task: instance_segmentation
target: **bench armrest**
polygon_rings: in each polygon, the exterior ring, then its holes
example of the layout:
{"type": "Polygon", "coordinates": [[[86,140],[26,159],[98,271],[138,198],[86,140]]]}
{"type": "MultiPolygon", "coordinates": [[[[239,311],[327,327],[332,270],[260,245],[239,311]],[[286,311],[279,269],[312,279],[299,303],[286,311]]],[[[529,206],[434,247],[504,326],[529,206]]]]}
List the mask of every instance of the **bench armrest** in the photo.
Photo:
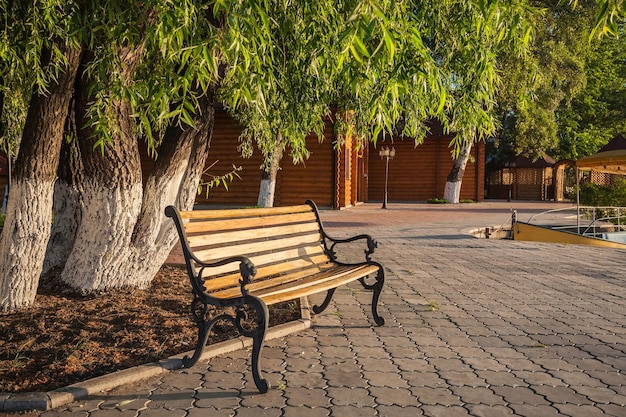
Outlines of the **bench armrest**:
{"type": "Polygon", "coordinates": [[[344,243],[349,243],[354,242],[360,240],[366,240],[367,249],[364,250],[365,258],[367,262],[371,262],[371,256],[374,252],[378,245],[377,241],[373,239],[370,235],[364,234],[358,235],[348,238],[338,239],[331,237],[324,233],[324,238],[331,242],[329,249],[330,254],[333,259],[336,259],[336,253],[335,249],[336,245],[344,243]]]}
{"type": "Polygon", "coordinates": [[[370,235],[362,234],[347,238],[340,239],[334,238],[328,235],[325,230],[319,214],[319,211],[315,203],[311,200],[307,200],[305,203],[311,206],[318,222],[323,240],[324,247],[325,247],[328,254],[333,261],[337,261],[337,255],[335,251],[335,245],[343,243],[349,243],[364,239],[366,240],[367,248],[364,252],[365,254],[365,262],[372,262],[371,257],[375,250],[378,244],[370,235]],[[330,248],[327,243],[327,241],[331,242],[330,248]]]}
{"type": "MultiPolygon", "coordinates": [[[[199,283],[201,283],[201,278],[203,275],[204,270],[229,264],[235,262],[239,262],[239,267],[241,278],[239,281],[242,295],[247,295],[248,291],[246,287],[248,284],[252,283],[257,272],[256,266],[254,264],[249,258],[242,256],[235,256],[223,259],[219,261],[211,263],[204,262],[198,259],[192,254],[192,257],[199,268],[198,274],[197,275],[199,283]]],[[[203,287],[202,289],[203,293],[205,290],[203,287]]]]}

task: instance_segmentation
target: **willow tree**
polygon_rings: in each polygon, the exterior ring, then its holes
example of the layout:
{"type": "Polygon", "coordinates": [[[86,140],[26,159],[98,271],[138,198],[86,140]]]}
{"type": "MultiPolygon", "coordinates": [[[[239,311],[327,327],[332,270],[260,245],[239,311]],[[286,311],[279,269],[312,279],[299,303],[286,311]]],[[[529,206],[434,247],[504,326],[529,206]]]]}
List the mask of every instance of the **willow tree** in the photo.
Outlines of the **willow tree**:
{"type": "MultiPolygon", "coordinates": [[[[33,301],[42,272],[76,290],[85,293],[123,287],[146,287],[175,243],[175,231],[162,212],[165,205],[174,204],[185,210],[191,207],[209,147],[213,118],[214,97],[217,86],[255,77],[249,64],[263,54],[285,46],[266,34],[267,19],[282,19],[279,3],[248,1],[183,1],[174,3],[164,0],[122,3],[70,1],[16,2],[0,1],[4,26],[1,53],[3,95],[23,98],[10,116],[3,105],[3,119],[22,120],[19,151],[7,216],[0,240],[0,309],[6,311],[28,307],[33,301]],[[144,143],[157,160],[148,178],[142,178],[139,146],[144,143]],[[249,52],[237,63],[229,59],[229,52],[244,45],[249,52]]],[[[298,2],[280,2],[297,12],[300,20],[321,34],[324,27],[341,27],[342,20],[334,20],[361,4],[355,0],[337,15],[330,0],[318,8],[303,6],[298,2]]],[[[281,93],[262,82],[241,97],[251,100],[253,110],[265,107],[262,98],[281,93]]],[[[335,53],[337,49],[321,48],[308,51],[333,65],[325,50],[335,53]]],[[[291,148],[304,153],[303,142],[294,141],[291,148]]],[[[327,82],[323,74],[315,80],[305,80],[302,84],[327,82]]],[[[348,55],[350,39],[345,40],[343,54],[348,55]]],[[[287,67],[294,75],[304,68],[287,67]]],[[[293,101],[289,105],[306,107],[303,102],[293,101]]]]}
{"type": "Polygon", "coordinates": [[[263,155],[263,175],[259,192],[258,205],[264,207],[273,206],[276,181],[282,158],[287,151],[293,163],[299,163],[308,156],[305,139],[311,132],[321,138],[324,130],[324,119],[329,113],[329,81],[333,55],[337,57],[331,47],[336,38],[334,31],[340,14],[334,3],[326,1],[304,2],[288,2],[251,3],[245,13],[257,19],[258,25],[239,25],[239,11],[242,5],[236,3],[222,4],[215,10],[225,16],[225,29],[221,34],[220,42],[223,47],[224,76],[221,81],[219,95],[226,108],[244,128],[241,137],[240,152],[246,157],[251,156],[256,145],[263,155]]]}
{"type": "MultiPolygon", "coordinates": [[[[373,138],[399,131],[418,139],[425,133],[424,122],[428,117],[442,117],[449,129],[465,131],[472,120],[483,130],[481,100],[467,98],[470,84],[454,79],[461,66],[451,64],[464,53],[483,50],[465,30],[481,33],[493,22],[509,27],[505,18],[519,14],[515,2],[471,2],[472,8],[457,1],[417,2],[354,0],[339,3],[326,0],[316,2],[233,0],[201,0],[124,2],[51,0],[15,2],[0,0],[0,9],[4,14],[0,53],[2,91],[5,96],[25,97],[9,117],[5,99],[2,118],[24,121],[7,216],[0,241],[0,310],[13,310],[31,305],[42,271],[81,292],[147,286],[175,243],[175,233],[162,208],[169,203],[189,210],[209,149],[216,95],[240,118],[267,158],[287,149],[296,159],[306,156],[305,137],[310,130],[319,132],[330,105],[352,114],[350,128],[362,136],[373,138]],[[146,145],[155,159],[154,170],[142,179],[139,147],[146,145]],[[454,14],[457,7],[471,15],[454,14]]],[[[490,48],[484,54],[470,55],[465,64],[487,65],[490,48]]]]}
{"type": "Polygon", "coordinates": [[[0,309],[5,311],[28,307],[33,301],[43,267],[66,285],[83,292],[123,287],[144,287],[149,283],[167,256],[176,239],[175,233],[165,219],[163,209],[168,204],[191,208],[207,154],[213,118],[213,91],[217,76],[217,57],[210,41],[219,25],[208,11],[193,2],[158,1],[117,4],[107,2],[57,1],[44,2],[2,2],[4,29],[2,65],[3,92],[14,97],[33,90],[32,96],[22,100],[24,108],[14,110],[19,120],[20,112],[25,115],[5,224],[0,240],[0,309]],[[157,157],[153,169],[143,186],[139,148],[143,141],[157,157]]]}
{"type": "MultiPolygon", "coordinates": [[[[228,64],[222,88],[222,96],[231,112],[245,126],[242,148],[249,153],[254,139],[266,158],[259,205],[272,205],[273,186],[283,153],[288,147],[295,163],[307,155],[303,140],[311,130],[320,136],[330,104],[338,112],[332,116],[338,129],[337,142],[342,141],[347,131],[363,141],[398,134],[413,138],[417,146],[425,138],[428,119],[437,118],[442,120],[447,131],[457,133],[451,149],[466,163],[473,141],[494,131],[495,124],[489,112],[498,80],[495,55],[498,50],[509,48],[523,49],[530,28],[524,23],[528,10],[523,2],[395,1],[350,1],[330,6],[319,2],[296,7],[294,2],[275,3],[272,16],[260,7],[249,9],[259,17],[260,26],[247,27],[249,33],[240,44],[233,35],[224,52],[228,64]],[[259,46],[260,37],[273,40],[270,46],[259,46]],[[305,19],[312,13],[318,17],[315,23],[305,19]]],[[[452,192],[458,194],[462,172],[457,169],[452,192]]]]}

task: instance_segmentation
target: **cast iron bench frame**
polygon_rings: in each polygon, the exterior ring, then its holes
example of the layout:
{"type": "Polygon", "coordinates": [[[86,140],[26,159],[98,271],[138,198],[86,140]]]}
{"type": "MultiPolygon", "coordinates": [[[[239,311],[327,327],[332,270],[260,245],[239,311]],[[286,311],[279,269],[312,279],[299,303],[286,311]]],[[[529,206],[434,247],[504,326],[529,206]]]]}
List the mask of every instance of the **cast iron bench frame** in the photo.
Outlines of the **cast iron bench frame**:
{"type": "Polygon", "coordinates": [[[241,334],[252,339],[252,372],[255,384],[261,393],[266,393],[271,385],[261,376],[260,357],[268,324],[268,305],[326,291],[326,296],[321,304],[311,309],[317,315],[328,306],[337,287],[358,280],[365,289],[373,291],[371,310],[375,323],[380,326],[385,320],[379,316],[377,308],[384,281],[383,266],[370,258],[378,244],[370,235],[363,234],[344,239],[334,239],[325,232],[315,203],[307,199],[306,204],[298,206],[267,208],[179,211],[171,205],[165,209],[165,214],[173,220],[178,231],[193,294],[191,309],[192,317],[198,328],[198,340],[193,356],[183,358],[183,367],[191,367],[199,360],[212,328],[219,320],[232,322],[241,334]],[[366,239],[365,260],[355,263],[343,262],[338,259],[335,250],[338,244],[353,242],[366,239]],[[248,316],[245,305],[257,312],[254,326],[244,323],[248,316]],[[218,308],[230,308],[218,316],[210,306],[218,308]],[[365,280],[370,276],[375,276],[372,283],[365,280]]]}

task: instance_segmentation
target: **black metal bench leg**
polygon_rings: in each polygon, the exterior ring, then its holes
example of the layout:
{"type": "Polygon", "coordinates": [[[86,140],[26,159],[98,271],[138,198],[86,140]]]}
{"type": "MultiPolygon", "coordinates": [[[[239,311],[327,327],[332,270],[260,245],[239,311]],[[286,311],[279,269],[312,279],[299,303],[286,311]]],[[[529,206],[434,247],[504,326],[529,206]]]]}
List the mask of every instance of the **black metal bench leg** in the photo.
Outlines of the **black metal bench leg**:
{"type": "Polygon", "coordinates": [[[328,291],[325,298],[322,303],[318,306],[319,305],[312,306],[312,310],[315,314],[319,314],[325,310],[328,306],[331,300],[336,289],[334,288],[333,288],[329,290],[328,291]]]}
{"type": "Polygon", "coordinates": [[[260,393],[266,393],[269,389],[270,385],[268,381],[262,377],[261,366],[261,354],[266,332],[269,326],[269,313],[266,304],[258,298],[251,296],[246,297],[247,304],[251,305],[256,311],[257,315],[255,323],[256,327],[250,330],[243,328],[239,319],[238,326],[240,333],[253,339],[252,354],[252,373],[255,384],[260,393]]]}
{"type": "Polygon", "coordinates": [[[382,267],[380,267],[376,277],[376,282],[373,286],[372,311],[373,316],[374,320],[378,326],[382,326],[385,322],[384,318],[381,317],[378,312],[378,305],[384,282],[384,272],[382,267]]]}
{"type": "Polygon", "coordinates": [[[203,322],[197,322],[198,330],[198,338],[196,347],[192,358],[187,355],[183,357],[182,361],[182,365],[185,369],[191,367],[196,364],[200,357],[207,342],[212,325],[211,323],[203,322]]]}
{"type": "Polygon", "coordinates": [[[378,304],[379,300],[382,290],[385,278],[384,275],[384,269],[380,264],[376,264],[379,265],[379,269],[376,275],[376,281],[372,284],[367,283],[364,278],[358,279],[365,289],[373,291],[372,306],[372,313],[375,323],[380,326],[384,325],[385,321],[378,313],[378,304]]]}

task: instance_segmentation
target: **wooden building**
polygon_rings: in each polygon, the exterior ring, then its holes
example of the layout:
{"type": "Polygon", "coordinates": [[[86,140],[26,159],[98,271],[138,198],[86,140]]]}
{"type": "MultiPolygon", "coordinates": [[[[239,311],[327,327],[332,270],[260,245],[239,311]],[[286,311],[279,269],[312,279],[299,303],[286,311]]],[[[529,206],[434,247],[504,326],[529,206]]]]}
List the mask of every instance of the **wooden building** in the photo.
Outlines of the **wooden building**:
{"type": "MultiPolygon", "coordinates": [[[[450,136],[443,135],[439,126],[433,124],[432,133],[421,145],[415,147],[413,140],[398,138],[359,148],[349,141],[338,149],[334,145],[333,125],[329,122],[326,126],[324,141],[320,143],[316,136],[307,138],[307,147],[311,156],[299,165],[294,165],[288,154],[283,157],[276,185],[275,206],[299,204],[310,198],[322,207],[344,208],[363,202],[382,201],[384,193],[385,171],[385,161],[380,159],[379,150],[383,145],[397,149],[394,159],[389,161],[388,188],[388,198],[390,202],[411,202],[424,201],[431,198],[442,198],[446,180],[453,164],[449,148],[450,136]]],[[[233,165],[241,167],[240,179],[234,179],[229,185],[227,190],[221,187],[210,190],[208,197],[203,193],[198,196],[197,202],[204,205],[249,206],[256,205],[261,177],[262,155],[258,151],[249,159],[242,158],[237,150],[240,130],[235,121],[222,110],[217,110],[215,117],[215,125],[207,163],[209,175],[221,175],[232,170],[233,165]]],[[[484,142],[473,147],[472,157],[466,169],[460,198],[482,201],[484,197],[484,142]]]]}
{"type": "MultiPolygon", "coordinates": [[[[453,166],[449,145],[450,137],[439,135],[433,135],[426,138],[423,143],[415,147],[413,139],[395,140],[391,143],[384,142],[378,144],[378,148],[385,146],[393,146],[396,151],[394,158],[389,163],[388,186],[388,201],[409,202],[423,201],[433,198],[443,198],[444,191],[447,178],[453,166]]],[[[471,158],[467,165],[463,178],[460,199],[465,200],[484,201],[485,146],[483,141],[472,146],[471,158]]],[[[385,166],[385,160],[381,159],[377,150],[370,144],[368,164],[369,168],[368,179],[368,197],[366,201],[381,201],[384,194],[385,166]]]]}
{"type": "Polygon", "coordinates": [[[549,200],[554,198],[553,175],[553,166],[556,162],[548,156],[535,160],[522,156],[517,156],[507,161],[503,164],[492,166],[488,173],[487,192],[487,198],[521,200],[549,200]]]}

